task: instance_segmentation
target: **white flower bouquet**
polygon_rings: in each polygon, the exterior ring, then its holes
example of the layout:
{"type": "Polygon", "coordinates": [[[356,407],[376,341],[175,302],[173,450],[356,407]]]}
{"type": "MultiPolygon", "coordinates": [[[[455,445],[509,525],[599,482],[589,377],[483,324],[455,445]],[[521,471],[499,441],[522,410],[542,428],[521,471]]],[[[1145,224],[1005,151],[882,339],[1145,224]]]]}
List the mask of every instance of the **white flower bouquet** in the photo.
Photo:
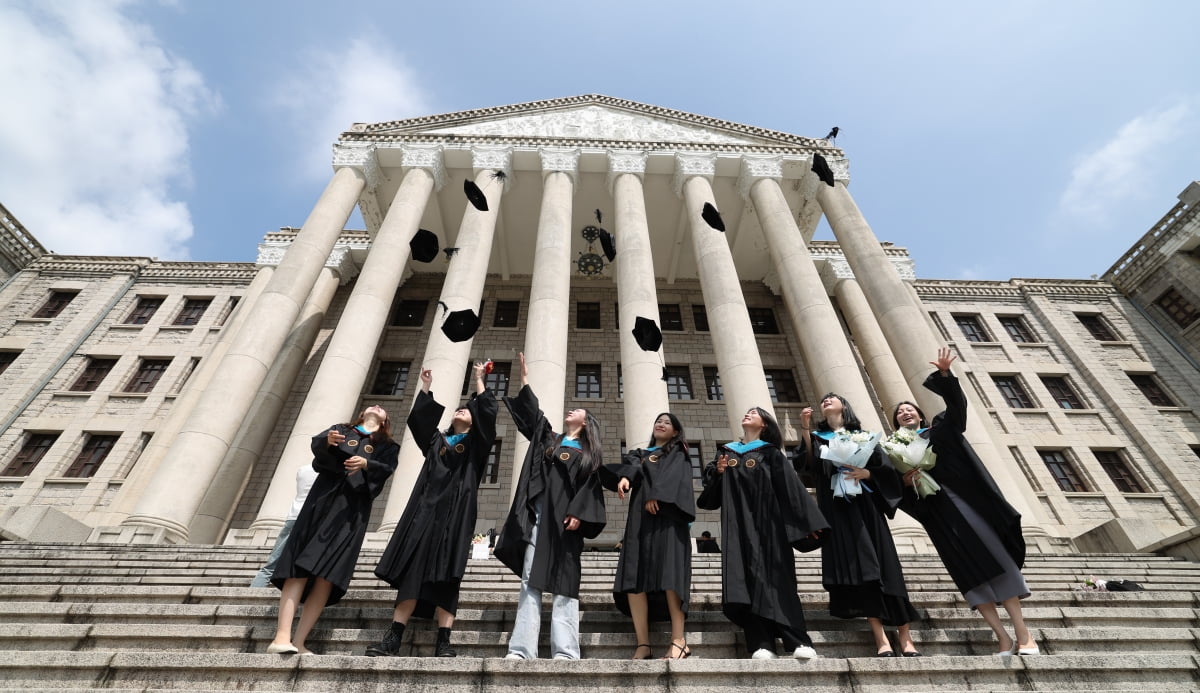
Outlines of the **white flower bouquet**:
{"type": "Polygon", "coordinates": [[[841,472],[841,468],[852,467],[861,468],[865,466],[881,437],[881,433],[858,431],[850,432],[838,431],[821,451],[821,458],[830,461],[838,471],[831,480],[831,488],[835,497],[846,498],[861,495],[863,486],[856,480],[847,478],[841,472]]]}
{"type": "Polygon", "coordinates": [[[914,489],[921,499],[940,491],[940,485],[925,472],[934,467],[936,463],[936,455],[929,445],[929,439],[919,436],[915,430],[907,428],[900,428],[881,444],[896,469],[903,474],[913,470],[917,470],[914,481],[914,489]]]}

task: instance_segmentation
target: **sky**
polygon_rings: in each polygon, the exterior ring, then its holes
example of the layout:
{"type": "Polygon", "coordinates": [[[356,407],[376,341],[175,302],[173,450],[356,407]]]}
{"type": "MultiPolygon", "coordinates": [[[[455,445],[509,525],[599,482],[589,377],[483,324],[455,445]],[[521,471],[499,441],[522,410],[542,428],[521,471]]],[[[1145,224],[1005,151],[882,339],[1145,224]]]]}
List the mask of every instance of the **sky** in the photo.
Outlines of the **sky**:
{"type": "MultiPolygon", "coordinates": [[[[152,256],[165,260],[252,261],[264,232],[302,224],[331,175],[331,145],[350,125],[593,93],[819,138],[835,125],[850,163],[851,193],[879,238],[909,248],[919,277],[933,279],[1085,278],[1102,274],[1177,202],[1177,194],[1200,175],[1200,4],[1191,0],[942,2],[677,1],[411,2],[361,0],[350,5],[311,0],[0,0],[0,201],[51,251],[63,254],[152,256]]],[[[816,238],[833,238],[824,222],[816,238]]]]}

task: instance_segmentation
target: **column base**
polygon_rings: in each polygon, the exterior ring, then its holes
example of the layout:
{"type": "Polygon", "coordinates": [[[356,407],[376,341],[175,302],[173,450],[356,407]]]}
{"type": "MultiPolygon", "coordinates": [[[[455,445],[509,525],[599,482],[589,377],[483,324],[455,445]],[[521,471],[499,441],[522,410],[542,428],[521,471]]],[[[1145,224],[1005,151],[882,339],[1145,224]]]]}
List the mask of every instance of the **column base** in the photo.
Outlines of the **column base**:
{"type": "MultiPolygon", "coordinates": [[[[117,537],[107,540],[123,543],[158,543],[181,544],[188,542],[188,528],[181,524],[163,518],[141,515],[132,515],[118,527],[117,537]],[[156,540],[147,540],[153,536],[156,540]]],[[[112,537],[112,533],[105,533],[105,536],[112,537]]]]}
{"type": "Polygon", "coordinates": [[[90,543],[136,545],[169,544],[184,543],[181,541],[173,541],[164,528],[158,528],[143,526],[102,526],[94,529],[85,542],[90,543]]]}

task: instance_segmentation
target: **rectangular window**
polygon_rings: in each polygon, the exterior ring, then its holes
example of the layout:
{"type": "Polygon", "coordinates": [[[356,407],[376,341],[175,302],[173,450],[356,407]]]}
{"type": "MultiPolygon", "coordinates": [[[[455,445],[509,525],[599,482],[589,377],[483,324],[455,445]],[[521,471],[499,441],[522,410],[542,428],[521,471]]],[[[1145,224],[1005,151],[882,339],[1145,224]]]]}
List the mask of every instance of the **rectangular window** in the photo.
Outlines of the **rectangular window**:
{"type": "Polygon", "coordinates": [[[1154,303],[1165,312],[1181,327],[1187,327],[1196,320],[1198,312],[1196,308],[1178,291],[1173,286],[1156,299],[1154,303]]]}
{"type": "Polygon", "coordinates": [[[692,473],[693,486],[698,487],[701,483],[702,473],[705,462],[703,457],[701,443],[698,441],[688,441],[688,455],[692,473]]]}
{"type": "Polygon", "coordinates": [[[1066,377],[1056,376],[1040,376],[1041,379],[1051,396],[1058,404],[1062,409],[1080,409],[1085,408],[1066,377]]]}
{"type": "Polygon", "coordinates": [[[575,397],[581,399],[598,399],[602,397],[601,380],[601,364],[576,364],[576,371],[575,397]]]}
{"type": "Polygon", "coordinates": [[[60,291],[52,291],[50,296],[46,302],[34,313],[32,317],[37,318],[53,318],[60,314],[73,299],[77,294],[77,292],[60,291]]]}
{"type": "Polygon", "coordinates": [[[1039,450],[1039,455],[1061,490],[1068,492],[1084,492],[1088,490],[1063,451],[1057,451],[1039,450]]]}
{"type": "Polygon", "coordinates": [[[137,303],[134,308],[127,317],[124,324],[135,325],[147,324],[162,304],[164,299],[160,297],[139,297],[137,303]]]}
{"type": "Polygon", "coordinates": [[[662,331],[683,331],[682,313],[679,304],[663,304],[659,303],[659,317],[662,331]]]}
{"type": "Polygon", "coordinates": [[[764,373],[772,403],[799,402],[801,398],[792,371],[788,369],[765,369],[764,373]]]}
{"type": "Polygon", "coordinates": [[[1138,374],[1130,373],[1129,376],[1132,381],[1142,393],[1153,405],[1163,407],[1173,407],[1177,405],[1161,386],[1153,374],[1138,374]]]}
{"type": "Polygon", "coordinates": [[[409,373],[411,366],[411,362],[391,361],[381,361],[369,394],[385,396],[403,396],[406,390],[409,373]]]}
{"type": "Polygon", "coordinates": [[[489,453],[481,479],[482,483],[494,484],[498,482],[502,445],[502,439],[496,438],[492,448],[489,453]]]}
{"type": "Polygon", "coordinates": [[[84,370],[71,386],[69,391],[84,392],[95,391],[117,362],[117,358],[102,358],[90,357],[84,370]]]}
{"type": "Polygon", "coordinates": [[[692,314],[695,325],[696,332],[709,332],[709,327],[708,318],[704,304],[692,304],[692,314]]]}
{"type": "Polygon", "coordinates": [[[394,327],[420,327],[424,325],[425,320],[429,305],[429,300],[413,299],[404,299],[396,302],[390,325],[394,327]]]}
{"type": "Polygon", "coordinates": [[[992,376],[993,381],[1003,397],[1011,408],[1033,408],[1034,404],[1020,383],[1019,379],[1015,376],[992,376]]]}
{"type": "MultiPolygon", "coordinates": [[[[509,387],[511,368],[510,362],[493,362],[493,372],[484,374],[484,385],[498,397],[507,396],[509,387]]],[[[468,368],[466,387],[464,389],[465,395],[474,392],[473,375],[473,365],[468,368]]]]}
{"type": "Polygon", "coordinates": [[[1102,317],[1098,314],[1075,314],[1081,323],[1096,340],[1101,341],[1118,341],[1119,338],[1102,317]]]}
{"type": "Polygon", "coordinates": [[[28,476],[57,440],[59,433],[30,434],[23,447],[0,474],[0,476],[28,476]]]}
{"type": "Polygon", "coordinates": [[[971,315],[954,315],[953,318],[965,337],[970,342],[991,342],[992,340],[984,328],[979,316],[973,314],[971,315]]]}
{"type": "Polygon", "coordinates": [[[502,301],[496,301],[496,307],[494,316],[493,327],[502,328],[515,328],[518,324],[520,305],[520,301],[502,301]]]}
{"type": "Polygon", "coordinates": [[[703,367],[703,374],[708,401],[723,401],[723,391],[720,379],[719,370],[715,367],[703,367]]]}
{"type": "Polygon", "coordinates": [[[748,312],[754,334],[779,334],[779,330],[773,309],[769,308],[756,308],[750,307],[748,312]]]}
{"type": "Polygon", "coordinates": [[[178,326],[193,326],[199,323],[200,320],[211,303],[212,298],[187,298],[183,307],[177,315],[172,324],[178,326]]]}
{"type": "Polygon", "coordinates": [[[617,383],[618,387],[617,394],[617,398],[619,399],[623,398],[623,372],[621,364],[617,363],[617,377],[618,379],[617,383]]]}
{"type": "Polygon", "coordinates": [[[1119,452],[1112,450],[1092,450],[1093,454],[1099,462],[1102,468],[1120,491],[1124,493],[1144,493],[1145,490],[1119,452]]]}
{"type": "Polygon", "coordinates": [[[1022,343],[1033,343],[1038,341],[1034,334],[1025,321],[1021,316],[998,316],[999,321],[1013,342],[1022,343]]]}
{"type": "Polygon", "coordinates": [[[687,365],[665,366],[666,376],[668,400],[689,400],[693,399],[689,368],[687,365]]]}
{"type": "Polygon", "coordinates": [[[0,374],[4,373],[15,361],[21,352],[17,351],[0,351],[0,374]]]}
{"type": "Polygon", "coordinates": [[[576,307],[576,329],[600,329],[601,325],[600,308],[600,304],[592,302],[577,302],[576,307]]]}
{"type": "Polygon", "coordinates": [[[136,372],[123,390],[127,393],[147,393],[151,392],[170,364],[172,359],[142,359],[136,372]]]}
{"type": "Polygon", "coordinates": [[[118,435],[94,435],[88,435],[87,441],[79,454],[63,476],[77,478],[91,478],[115,445],[119,438],[118,435]]]}
{"type": "Polygon", "coordinates": [[[240,297],[236,296],[231,296],[226,308],[226,309],[217,322],[217,326],[224,326],[239,304],[240,297]]]}

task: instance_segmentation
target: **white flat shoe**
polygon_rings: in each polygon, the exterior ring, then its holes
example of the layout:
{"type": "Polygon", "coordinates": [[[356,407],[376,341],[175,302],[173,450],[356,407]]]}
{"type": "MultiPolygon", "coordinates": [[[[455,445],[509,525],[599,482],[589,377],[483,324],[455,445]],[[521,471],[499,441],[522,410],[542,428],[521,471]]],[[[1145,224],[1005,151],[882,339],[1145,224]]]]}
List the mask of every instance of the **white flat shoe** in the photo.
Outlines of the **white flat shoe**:
{"type": "Polygon", "coordinates": [[[794,650],[793,657],[798,660],[809,660],[817,658],[818,654],[812,646],[801,645],[794,650]]]}
{"type": "Polygon", "coordinates": [[[266,649],[267,653],[274,654],[296,654],[300,651],[293,644],[282,644],[270,643],[266,649]]]}
{"type": "Polygon", "coordinates": [[[756,650],[751,656],[751,659],[761,660],[776,659],[777,655],[773,652],[764,648],[756,650]]]}
{"type": "Polygon", "coordinates": [[[525,660],[521,655],[509,652],[509,653],[505,655],[504,659],[509,660],[525,660]]]}
{"type": "Polygon", "coordinates": [[[994,653],[994,656],[1003,658],[1007,658],[1012,656],[1017,653],[1018,649],[1017,642],[1016,644],[1015,640],[1011,648],[1006,650],[994,653]]]}
{"type": "Polygon", "coordinates": [[[1035,645],[1030,648],[1018,648],[1016,652],[1018,656],[1036,656],[1040,655],[1039,647],[1035,645]]]}

